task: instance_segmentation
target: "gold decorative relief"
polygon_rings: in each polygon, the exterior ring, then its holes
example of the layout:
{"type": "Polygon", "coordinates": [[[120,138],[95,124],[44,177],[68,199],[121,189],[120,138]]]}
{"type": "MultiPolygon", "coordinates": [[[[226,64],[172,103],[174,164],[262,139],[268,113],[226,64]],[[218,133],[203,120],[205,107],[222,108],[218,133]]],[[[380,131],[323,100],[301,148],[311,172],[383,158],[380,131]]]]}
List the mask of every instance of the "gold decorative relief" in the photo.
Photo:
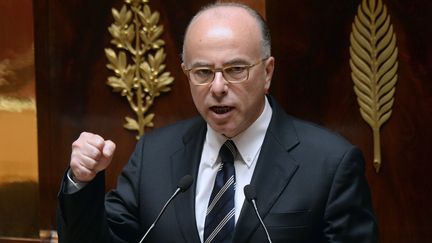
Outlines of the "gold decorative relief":
{"type": "Polygon", "coordinates": [[[397,73],[398,65],[397,59],[398,55],[398,50],[396,44],[396,39],[387,9],[381,0],[363,0],[355,17],[350,38],[350,56],[351,76],[354,83],[354,89],[360,109],[361,116],[372,129],[373,133],[374,149],[374,159],[373,163],[377,173],[379,172],[381,164],[380,129],[383,124],[390,118],[394,101],[395,87],[398,77],[397,73]]]}
{"type": "MultiPolygon", "coordinates": [[[[23,52],[8,51],[12,53],[11,56],[6,58],[0,57],[0,111],[15,112],[21,112],[30,110],[35,111],[36,107],[34,87],[34,50],[32,42],[29,48],[23,52]]],[[[4,49],[10,48],[9,46],[5,46],[4,49]]]]}
{"type": "Polygon", "coordinates": [[[116,50],[108,48],[104,50],[109,63],[106,67],[113,71],[115,75],[108,77],[107,84],[113,88],[113,92],[117,92],[126,97],[131,108],[136,115],[136,119],[126,116],[126,123],[124,127],[129,130],[134,130],[138,132],[137,139],[145,133],[145,128],[153,126],[154,113],[147,113],[155,100],[161,93],[170,91],[170,86],[174,80],[170,73],[165,71],[166,66],[164,63],[166,56],[163,47],[165,43],[161,38],[163,31],[163,26],[158,24],[160,14],[156,11],[152,13],[148,4],[149,0],[125,0],[123,5],[119,12],[117,9],[112,8],[112,15],[115,21],[108,29],[112,37],[111,43],[116,46],[116,50]]]}

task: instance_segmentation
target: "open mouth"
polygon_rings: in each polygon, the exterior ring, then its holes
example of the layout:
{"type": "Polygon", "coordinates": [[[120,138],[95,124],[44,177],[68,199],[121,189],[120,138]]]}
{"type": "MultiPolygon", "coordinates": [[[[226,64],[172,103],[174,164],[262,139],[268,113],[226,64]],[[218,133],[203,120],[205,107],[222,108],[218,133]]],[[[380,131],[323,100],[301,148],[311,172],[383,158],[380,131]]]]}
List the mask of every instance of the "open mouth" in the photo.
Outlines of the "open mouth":
{"type": "Polygon", "coordinates": [[[210,108],[211,110],[217,114],[223,114],[227,113],[233,109],[232,107],[226,106],[214,106],[210,108]]]}

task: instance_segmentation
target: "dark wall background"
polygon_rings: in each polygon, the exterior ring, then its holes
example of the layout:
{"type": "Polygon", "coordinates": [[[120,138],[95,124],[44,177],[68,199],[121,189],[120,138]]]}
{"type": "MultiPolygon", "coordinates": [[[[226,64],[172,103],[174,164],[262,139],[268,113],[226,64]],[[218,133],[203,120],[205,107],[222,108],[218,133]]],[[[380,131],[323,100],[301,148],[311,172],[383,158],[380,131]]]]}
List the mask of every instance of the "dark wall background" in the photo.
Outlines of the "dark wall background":
{"type": "Polygon", "coordinates": [[[432,110],[432,29],[429,25],[432,21],[432,2],[424,0],[382,0],[387,6],[396,35],[399,52],[399,62],[398,79],[392,116],[381,129],[382,166],[379,174],[375,173],[373,165],[373,144],[372,131],[360,116],[350,74],[349,59],[349,38],[354,17],[357,13],[357,6],[362,1],[346,0],[317,1],[313,0],[289,0],[285,1],[267,0],[267,18],[272,31],[274,54],[277,61],[275,77],[272,86],[272,93],[281,101],[288,112],[297,116],[316,122],[340,133],[363,150],[367,162],[366,171],[372,193],[374,206],[379,221],[381,242],[430,242],[432,238],[431,208],[432,202],[430,173],[432,168],[431,164],[432,110]]]}
{"type": "MultiPolygon", "coordinates": [[[[374,207],[379,219],[382,242],[427,242],[432,240],[431,209],[432,202],[430,174],[432,107],[432,48],[432,31],[429,25],[432,21],[432,2],[425,0],[385,0],[398,39],[399,57],[399,74],[392,117],[383,127],[381,133],[383,165],[380,174],[375,173],[372,166],[373,154],[372,132],[360,116],[350,76],[349,59],[349,36],[359,0],[331,0],[327,1],[305,0],[268,1],[247,1],[260,7],[260,11],[265,13],[273,34],[273,52],[277,62],[271,92],[291,114],[323,125],[340,133],[363,150],[367,161],[366,173],[372,190],[374,207]]],[[[83,130],[98,133],[117,142],[117,151],[113,162],[107,172],[107,186],[111,189],[115,184],[116,177],[127,160],[136,142],[134,134],[122,128],[125,115],[133,116],[124,97],[112,92],[110,87],[105,84],[110,72],[105,66],[107,62],[103,49],[110,46],[110,36],[106,28],[113,22],[111,15],[111,7],[119,9],[122,4],[120,0],[86,1],[34,0],[36,71],[41,203],[41,227],[45,229],[55,228],[56,196],[62,176],[68,165],[71,144],[83,130]]],[[[155,127],[159,127],[197,114],[189,94],[188,83],[181,70],[179,55],[181,51],[183,33],[189,18],[207,1],[179,0],[150,1],[151,8],[161,13],[161,24],[165,26],[164,38],[166,45],[168,71],[176,78],[172,91],[159,97],[151,110],[156,113],[155,127]]]]}

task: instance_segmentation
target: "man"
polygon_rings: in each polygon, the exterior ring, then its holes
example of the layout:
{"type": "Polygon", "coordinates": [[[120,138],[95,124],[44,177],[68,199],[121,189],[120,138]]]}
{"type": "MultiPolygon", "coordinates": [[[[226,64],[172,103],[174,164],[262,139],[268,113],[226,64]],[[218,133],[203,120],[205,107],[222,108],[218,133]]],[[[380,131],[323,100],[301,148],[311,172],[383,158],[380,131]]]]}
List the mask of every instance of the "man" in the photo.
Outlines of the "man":
{"type": "Polygon", "coordinates": [[[157,130],[143,137],[138,143],[130,160],[119,177],[117,188],[104,196],[104,169],[109,165],[115,149],[114,143],[92,133],[84,133],[73,143],[70,167],[59,196],[60,204],[59,224],[60,240],[66,242],[138,242],[156,217],[160,209],[176,188],[179,180],[185,175],[192,175],[195,179],[190,189],[178,196],[168,208],[145,240],[149,242],[266,242],[266,235],[257,218],[250,203],[244,200],[243,187],[249,183],[256,188],[256,199],[259,211],[268,229],[272,242],[377,242],[377,227],[371,204],[368,186],[364,176],[363,159],[360,151],[340,137],[318,126],[288,116],[267,92],[270,86],[275,60],[270,54],[270,38],[267,26],[256,12],[241,4],[219,3],[205,8],[194,17],[187,29],[184,42],[182,67],[189,80],[192,97],[201,116],[157,130]]]}

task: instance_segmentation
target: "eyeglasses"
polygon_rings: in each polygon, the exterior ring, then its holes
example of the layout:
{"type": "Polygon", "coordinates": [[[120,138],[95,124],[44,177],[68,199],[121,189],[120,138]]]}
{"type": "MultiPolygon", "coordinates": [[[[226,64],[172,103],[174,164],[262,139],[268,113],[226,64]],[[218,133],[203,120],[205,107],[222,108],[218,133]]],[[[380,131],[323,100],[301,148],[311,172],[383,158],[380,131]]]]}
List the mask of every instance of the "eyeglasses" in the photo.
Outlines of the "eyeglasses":
{"type": "Polygon", "coordinates": [[[234,84],[243,82],[249,79],[249,70],[253,67],[259,64],[268,59],[267,57],[254,64],[246,65],[232,65],[220,68],[202,67],[197,67],[189,69],[185,69],[185,70],[190,81],[195,85],[206,85],[210,83],[214,80],[216,72],[221,72],[225,80],[230,83],[234,84]]]}

